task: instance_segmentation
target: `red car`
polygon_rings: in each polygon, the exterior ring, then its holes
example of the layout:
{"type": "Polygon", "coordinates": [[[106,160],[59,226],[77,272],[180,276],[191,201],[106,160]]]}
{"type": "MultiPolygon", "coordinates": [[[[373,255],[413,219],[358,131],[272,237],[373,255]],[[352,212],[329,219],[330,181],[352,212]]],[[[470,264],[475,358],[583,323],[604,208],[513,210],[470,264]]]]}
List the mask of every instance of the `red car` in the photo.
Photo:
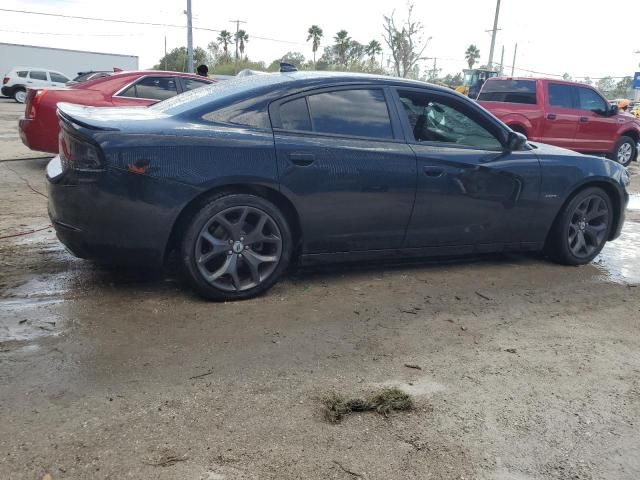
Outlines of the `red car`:
{"type": "Polygon", "coordinates": [[[33,150],[58,154],[58,141],[59,125],[55,110],[59,101],[91,106],[147,106],[176,95],[214,82],[213,80],[192,74],[158,71],[135,71],[120,73],[106,77],[99,78],[63,88],[28,89],[24,117],[19,122],[20,135],[23,143],[33,150]]]}
{"type": "Polygon", "coordinates": [[[563,147],[580,152],[604,154],[626,166],[633,160],[636,160],[640,138],[640,121],[629,114],[619,112],[617,106],[610,105],[597,89],[585,84],[547,79],[494,77],[486,81],[478,97],[478,102],[514,130],[524,134],[531,140],[563,147]]]}

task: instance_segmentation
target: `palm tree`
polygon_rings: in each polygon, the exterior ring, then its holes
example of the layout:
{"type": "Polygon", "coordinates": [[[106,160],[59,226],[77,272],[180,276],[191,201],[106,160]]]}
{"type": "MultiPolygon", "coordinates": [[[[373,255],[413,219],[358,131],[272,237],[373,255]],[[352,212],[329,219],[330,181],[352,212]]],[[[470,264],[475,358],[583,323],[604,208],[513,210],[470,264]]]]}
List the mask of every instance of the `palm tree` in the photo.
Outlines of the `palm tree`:
{"type": "Polygon", "coordinates": [[[380,43],[376,40],[372,40],[366,45],[364,50],[366,55],[370,56],[371,63],[374,63],[375,59],[375,57],[381,53],[382,53],[382,47],[380,43]]]}
{"type": "Polygon", "coordinates": [[[244,54],[245,48],[245,43],[248,43],[249,39],[249,37],[247,33],[243,30],[238,30],[236,34],[235,35],[235,40],[238,44],[241,56],[245,55],[244,54]]]}
{"type": "Polygon", "coordinates": [[[312,48],[314,59],[314,69],[316,64],[316,53],[320,45],[321,38],[323,37],[323,31],[320,27],[316,25],[312,25],[308,30],[308,34],[307,41],[312,40],[312,48]]]}
{"type": "Polygon", "coordinates": [[[232,35],[229,31],[225,30],[222,30],[219,34],[217,38],[217,41],[223,45],[223,49],[225,57],[229,57],[228,50],[228,45],[234,42],[233,41],[232,35]]]}
{"type": "Polygon", "coordinates": [[[340,30],[334,38],[336,50],[340,63],[345,66],[347,62],[346,57],[347,51],[351,43],[351,38],[346,30],[340,30]]]}
{"type": "Polygon", "coordinates": [[[468,64],[470,69],[474,67],[473,66],[480,57],[480,52],[478,48],[474,45],[472,43],[467,49],[465,52],[465,58],[468,64]]]}

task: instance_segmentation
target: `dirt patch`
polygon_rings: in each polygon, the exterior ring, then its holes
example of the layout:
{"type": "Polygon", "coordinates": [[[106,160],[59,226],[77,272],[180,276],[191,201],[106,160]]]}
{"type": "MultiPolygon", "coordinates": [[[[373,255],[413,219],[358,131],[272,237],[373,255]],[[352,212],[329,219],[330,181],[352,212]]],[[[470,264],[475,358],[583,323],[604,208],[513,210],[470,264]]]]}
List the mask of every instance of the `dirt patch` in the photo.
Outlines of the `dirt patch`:
{"type": "Polygon", "coordinates": [[[322,401],[324,418],[331,423],[339,423],[346,415],[359,412],[375,412],[386,417],[393,411],[407,411],[413,409],[414,402],[411,396],[397,388],[386,388],[378,392],[372,394],[366,398],[347,398],[340,394],[333,392],[324,397],[322,401]]]}

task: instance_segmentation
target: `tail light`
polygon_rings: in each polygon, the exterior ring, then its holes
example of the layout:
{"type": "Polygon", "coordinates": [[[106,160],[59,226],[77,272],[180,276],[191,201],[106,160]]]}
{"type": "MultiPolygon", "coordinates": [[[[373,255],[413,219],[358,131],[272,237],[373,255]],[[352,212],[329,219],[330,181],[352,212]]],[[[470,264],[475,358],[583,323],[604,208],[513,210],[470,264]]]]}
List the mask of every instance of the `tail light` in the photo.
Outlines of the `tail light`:
{"type": "Polygon", "coordinates": [[[41,102],[47,91],[45,90],[31,89],[27,89],[27,95],[25,103],[25,117],[31,119],[35,118],[38,105],[41,102]]]}
{"type": "Polygon", "coordinates": [[[11,78],[7,76],[3,78],[3,80],[2,84],[4,85],[8,83],[10,79],[11,78]]]}
{"type": "Polygon", "coordinates": [[[59,137],[59,154],[64,170],[72,170],[90,172],[102,171],[104,168],[99,147],[95,146],[87,141],[69,133],[64,127],[60,132],[59,137]]]}

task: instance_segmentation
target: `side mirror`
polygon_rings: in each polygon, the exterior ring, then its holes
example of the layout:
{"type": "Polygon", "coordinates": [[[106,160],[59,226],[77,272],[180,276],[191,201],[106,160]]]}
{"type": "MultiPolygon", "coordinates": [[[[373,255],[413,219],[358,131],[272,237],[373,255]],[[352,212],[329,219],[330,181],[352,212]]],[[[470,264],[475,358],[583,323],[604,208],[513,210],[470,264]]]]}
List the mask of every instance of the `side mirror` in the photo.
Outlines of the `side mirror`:
{"type": "Polygon", "coordinates": [[[527,144],[528,140],[526,136],[519,132],[511,131],[508,136],[507,147],[509,151],[518,151],[523,149],[527,144]]]}
{"type": "Polygon", "coordinates": [[[619,106],[617,105],[611,105],[608,111],[608,115],[611,116],[613,116],[619,113],[619,106]]]}

